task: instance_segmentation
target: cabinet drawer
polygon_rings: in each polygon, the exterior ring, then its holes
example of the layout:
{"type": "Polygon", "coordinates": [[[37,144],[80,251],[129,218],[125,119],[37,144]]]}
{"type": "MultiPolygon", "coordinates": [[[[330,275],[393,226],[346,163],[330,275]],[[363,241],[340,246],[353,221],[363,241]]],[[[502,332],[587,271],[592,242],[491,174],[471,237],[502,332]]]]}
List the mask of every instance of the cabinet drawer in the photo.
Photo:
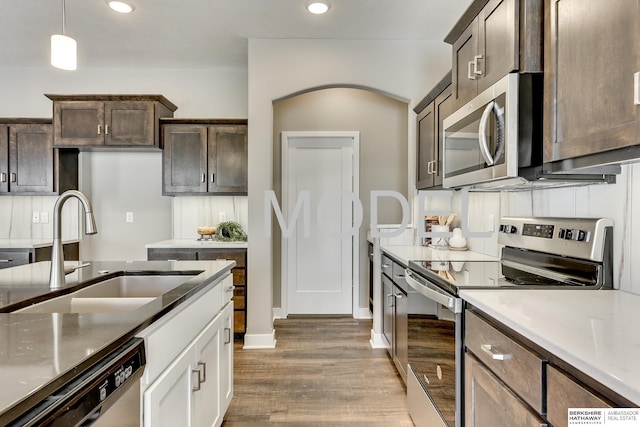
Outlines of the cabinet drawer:
{"type": "Polygon", "coordinates": [[[234,311],[234,333],[245,333],[245,312],[243,311],[234,311]]]}
{"type": "Polygon", "coordinates": [[[12,252],[8,251],[6,252],[0,252],[0,269],[5,268],[26,264],[30,262],[30,252],[12,252]]]}
{"type": "Polygon", "coordinates": [[[392,279],[397,286],[401,287],[406,293],[407,289],[407,285],[405,279],[405,266],[396,262],[393,262],[392,271],[392,275],[393,273],[392,279]]]}
{"type": "Polygon", "coordinates": [[[234,268],[233,270],[232,268],[233,280],[233,284],[236,286],[243,286],[246,284],[245,273],[245,269],[243,268],[234,268]]]}
{"type": "Polygon", "coordinates": [[[549,425],[526,406],[509,388],[471,355],[467,353],[465,357],[465,425],[469,427],[501,426],[520,427],[545,427],[549,425]]]}
{"type": "Polygon", "coordinates": [[[209,251],[203,250],[198,252],[198,260],[217,260],[221,259],[232,260],[236,262],[236,267],[245,267],[245,251],[239,252],[221,251],[217,250],[209,251]]]}
{"type": "Polygon", "coordinates": [[[549,365],[547,367],[547,393],[548,419],[554,427],[563,427],[568,425],[568,408],[605,408],[614,406],[604,399],[589,390],[566,375],[561,371],[549,365]]]}
{"type": "Polygon", "coordinates": [[[467,350],[471,352],[525,401],[541,414],[546,412],[543,389],[543,372],[546,361],[522,346],[483,320],[471,311],[466,311],[465,343],[467,350]]]}
{"type": "Polygon", "coordinates": [[[381,260],[381,267],[382,273],[386,274],[387,276],[391,278],[393,273],[393,262],[390,258],[383,254],[381,260]]]}
{"type": "Polygon", "coordinates": [[[240,309],[244,309],[245,307],[245,288],[243,287],[236,287],[234,290],[233,300],[234,302],[235,308],[240,309]]]}

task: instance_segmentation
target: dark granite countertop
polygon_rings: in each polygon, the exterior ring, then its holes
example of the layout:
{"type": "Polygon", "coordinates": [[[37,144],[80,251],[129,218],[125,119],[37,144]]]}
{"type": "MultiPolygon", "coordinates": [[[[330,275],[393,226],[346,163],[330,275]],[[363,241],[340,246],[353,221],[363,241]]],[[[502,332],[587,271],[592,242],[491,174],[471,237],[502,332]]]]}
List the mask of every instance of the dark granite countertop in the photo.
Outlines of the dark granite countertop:
{"type": "MultiPolygon", "coordinates": [[[[0,390],[0,425],[5,425],[18,414],[33,406],[81,371],[123,344],[152,323],[227,274],[236,263],[232,261],[150,261],[128,262],[97,262],[89,261],[90,265],[79,269],[66,276],[67,286],[52,291],[48,286],[50,262],[41,262],[0,270],[0,374],[4,385],[0,390]],[[178,274],[193,275],[182,284],[146,305],[132,311],[113,313],[57,313],[47,314],[25,313],[9,313],[15,310],[52,297],[72,292],[108,278],[124,275],[155,275],[160,274],[178,274]]],[[[82,265],[84,261],[73,261],[64,265],[82,265]]]]}

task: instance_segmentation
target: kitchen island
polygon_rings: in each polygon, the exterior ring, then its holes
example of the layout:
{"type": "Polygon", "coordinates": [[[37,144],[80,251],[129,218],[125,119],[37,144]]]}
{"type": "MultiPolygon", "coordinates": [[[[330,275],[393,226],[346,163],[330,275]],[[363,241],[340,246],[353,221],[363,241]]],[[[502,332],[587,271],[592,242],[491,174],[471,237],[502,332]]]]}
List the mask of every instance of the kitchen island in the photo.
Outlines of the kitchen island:
{"type": "MultiPolygon", "coordinates": [[[[0,425],[6,425],[17,413],[21,413],[46,397],[79,372],[91,365],[187,302],[192,302],[200,295],[220,285],[222,279],[228,276],[235,263],[229,260],[212,261],[91,262],[66,276],[66,286],[53,290],[48,287],[50,262],[41,262],[0,270],[0,368],[5,386],[0,391],[0,425]],[[112,313],[15,313],[11,312],[51,298],[70,293],[110,278],[114,278],[123,275],[185,275],[184,282],[151,302],[131,311],[112,313]]],[[[78,261],[64,264],[80,266],[84,262],[78,261]]]]}

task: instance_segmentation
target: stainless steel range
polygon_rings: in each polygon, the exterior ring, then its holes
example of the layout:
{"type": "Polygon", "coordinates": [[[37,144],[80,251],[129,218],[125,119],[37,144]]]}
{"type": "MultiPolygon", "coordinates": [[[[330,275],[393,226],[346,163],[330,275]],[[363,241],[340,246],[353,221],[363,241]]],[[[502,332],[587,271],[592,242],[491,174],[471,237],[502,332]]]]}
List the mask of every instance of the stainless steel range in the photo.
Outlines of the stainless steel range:
{"type": "Polygon", "coordinates": [[[407,387],[409,410],[416,427],[462,427],[463,415],[463,301],[458,297],[459,289],[470,288],[547,289],[551,288],[598,289],[612,287],[613,273],[613,256],[612,252],[613,224],[610,219],[505,217],[500,220],[498,241],[503,247],[500,261],[411,260],[404,276],[410,286],[408,294],[408,358],[407,387]]]}

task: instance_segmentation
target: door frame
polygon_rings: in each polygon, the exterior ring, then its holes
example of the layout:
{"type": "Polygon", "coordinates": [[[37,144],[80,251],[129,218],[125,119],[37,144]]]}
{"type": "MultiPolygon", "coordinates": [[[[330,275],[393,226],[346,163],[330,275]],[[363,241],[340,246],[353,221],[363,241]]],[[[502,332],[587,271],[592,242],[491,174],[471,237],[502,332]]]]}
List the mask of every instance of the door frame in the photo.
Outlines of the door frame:
{"type": "MultiPolygon", "coordinates": [[[[289,202],[289,185],[288,178],[289,172],[288,159],[290,151],[290,139],[308,138],[311,143],[314,138],[336,137],[341,138],[351,138],[353,151],[352,164],[353,172],[352,185],[353,193],[358,200],[360,199],[359,184],[359,147],[360,131],[287,131],[281,133],[281,166],[282,170],[281,183],[282,211],[284,217],[288,224],[289,216],[287,210],[289,202]]],[[[357,318],[359,311],[360,278],[359,263],[359,231],[351,237],[352,243],[352,317],[357,318]]],[[[283,318],[288,318],[288,239],[282,234],[281,239],[281,313],[283,318]]],[[[315,218],[312,211],[311,218],[315,218]]]]}

